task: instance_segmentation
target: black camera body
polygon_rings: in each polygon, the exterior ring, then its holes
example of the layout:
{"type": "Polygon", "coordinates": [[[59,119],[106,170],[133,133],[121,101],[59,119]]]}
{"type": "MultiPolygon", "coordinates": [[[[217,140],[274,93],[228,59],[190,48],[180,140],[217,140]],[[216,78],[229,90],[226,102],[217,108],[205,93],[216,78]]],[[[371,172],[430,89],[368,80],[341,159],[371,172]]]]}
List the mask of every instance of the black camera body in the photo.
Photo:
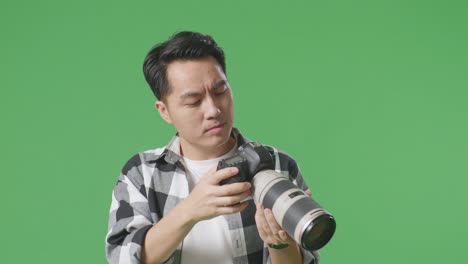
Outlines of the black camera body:
{"type": "Polygon", "coordinates": [[[231,157],[222,160],[218,163],[217,170],[229,167],[237,167],[239,170],[238,174],[230,178],[224,180],[220,182],[221,185],[233,183],[238,182],[252,181],[253,177],[260,171],[265,170],[274,170],[274,166],[275,166],[273,158],[268,150],[264,146],[259,143],[255,142],[250,142],[241,146],[235,154],[231,157]]]}

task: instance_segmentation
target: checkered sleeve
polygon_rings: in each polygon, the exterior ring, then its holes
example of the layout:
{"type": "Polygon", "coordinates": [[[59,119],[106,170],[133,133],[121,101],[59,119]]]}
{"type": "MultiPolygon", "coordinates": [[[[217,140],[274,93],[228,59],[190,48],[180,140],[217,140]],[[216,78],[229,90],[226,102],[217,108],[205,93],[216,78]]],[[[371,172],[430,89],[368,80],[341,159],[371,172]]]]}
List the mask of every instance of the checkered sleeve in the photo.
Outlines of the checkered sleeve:
{"type": "Polygon", "coordinates": [[[152,225],[151,217],[144,185],[143,176],[141,172],[141,160],[138,153],[126,163],[113,190],[111,206],[109,216],[108,232],[106,238],[106,256],[109,263],[118,264],[129,263],[140,263],[142,247],[146,233],[150,229],[152,225]]]}

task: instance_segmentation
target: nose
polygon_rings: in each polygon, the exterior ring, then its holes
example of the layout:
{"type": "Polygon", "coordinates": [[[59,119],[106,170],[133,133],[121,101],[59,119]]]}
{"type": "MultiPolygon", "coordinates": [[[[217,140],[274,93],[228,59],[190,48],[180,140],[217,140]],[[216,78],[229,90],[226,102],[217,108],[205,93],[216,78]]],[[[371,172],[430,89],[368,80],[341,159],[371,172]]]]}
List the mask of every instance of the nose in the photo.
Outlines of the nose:
{"type": "Polygon", "coordinates": [[[216,118],[221,114],[221,110],[218,106],[215,100],[210,96],[209,95],[206,101],[206,110],[205,108],[206,117],[207,119],[211,119],[216,118]]]}

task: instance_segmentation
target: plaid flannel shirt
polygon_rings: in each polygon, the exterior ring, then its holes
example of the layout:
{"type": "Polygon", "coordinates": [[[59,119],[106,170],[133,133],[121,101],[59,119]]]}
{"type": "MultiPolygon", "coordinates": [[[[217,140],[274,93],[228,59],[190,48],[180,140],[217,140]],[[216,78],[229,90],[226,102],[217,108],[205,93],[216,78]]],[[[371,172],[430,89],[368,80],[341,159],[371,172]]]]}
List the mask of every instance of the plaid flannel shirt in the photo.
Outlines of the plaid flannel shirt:
{"type": "MultiPolygon", "coordinates": [[[[132,157],[124,166],[112,194],[112,200],[109,217],[109,222],[105,248],[108,262],[118,264],[133,264],[140,263],[142,246],[147,231],[189,194],[189,186],[185,170],[180,160],[180,138],[176,135],[166,147],[141,152],[132,157]]],[[[228,224],[234,248],[233,264],[251,264],[270,263],[268,249],[259,236],[254,217],[256,209],[253,199],[250,198],[247,208],[239,213],[224,216],[228,224]]],[[[286,176],[301,189],[308,190],[296,163],[291,157],[271,147],[270,150],[275,160],[275,170],[286,176]]],[[[319,257],[318,252],[302,251],[303,263],[319,263],[319,257]]],[[[165,263],[181,264],[181,258],[182,242],[165,263]]],[[[237,140],[239,146],[250,141],[241,135],[238,130],[234,128],[232,134],[237,140]]]]}

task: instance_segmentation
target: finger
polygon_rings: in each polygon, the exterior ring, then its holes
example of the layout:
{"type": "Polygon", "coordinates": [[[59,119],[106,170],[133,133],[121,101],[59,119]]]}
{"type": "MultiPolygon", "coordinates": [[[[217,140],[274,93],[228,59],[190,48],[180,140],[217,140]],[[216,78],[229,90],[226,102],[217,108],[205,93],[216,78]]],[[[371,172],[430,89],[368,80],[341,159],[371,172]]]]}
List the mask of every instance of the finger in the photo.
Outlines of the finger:
{"type": "Polygon", "coordinates": [[[247,207],[249,202],[247,201],[244,202],[232,205],[226,206],[217,207],[217,211],[218,215],[222,215],[229,214],[237,213],[242,211],[247,207]]]}
{"type": "Polygon", "coordinates": [[[290,237],[285,230],[280,230],[278,233],[278,234],[282,241],[286,242],[291,239],[290,237]]]}
{"type": "Polygon", "coordinates": [[[272,209],[264,209],[264,212],[265,218],[270,229],[273,234],[275,235],[277,234],[282,230],[280,226],[277,222],[271,210],[272,209]]]}
{"type": "Polygon", "coordinates": [[[276,240],[268,222],[265,215],[265,209],[261,203],[257,207],[258,219],[256,218],[258,221],[257,225],[258,229],[262,229],[264,235],[265,236],[261,238],[267,243],[276,243],[276,240]]]}
{"type": "Polygon", "coordinates": [[[308,189],[304,191],[310,198],[312,195],[312,191],[311,193],[310,189],[308,189]]]}
{"type": "Polygon", "coordinates": [[[268,243],[268,241],[266,241],[269,235],[267,231],[266,233],[264,226],[266,225],[266,220],[264,216],[263,209],[263,207],[259,204],[257,204],[256,209],[255,219],[258,231],[260,236],[265,243],[268,243]]]}
{"type": "Polygon", "coordinates": [[[275,244],[280,243],[290,243],[289,241],[291,240],[289,236],[286,231],[283,230],[276,220],[276,219],[273,214],[271,209],[264,209],[264,214],[267,222],[272,233],[274,237],[274,242],[275,244]]]}
{"type": "Polygon", "coordinates": [[[207,177],[207,181],[212,184],[218,184],[223,180],[231,177],[237,174],[238,172],[238,168],[236,167],[228,167],[230,168],[225,168],[217,171],[211,174],[207,177]]]}
{"type": "Polygon", "coordinates": [[[246,191],[235,195],[227,196],[225,196],[217,198],[216,205],[219,206],[227,206],[237,204],[244,200],[249,196],[251,195],[250,189],[246,191]]]}
{"type": "Polygon", "coordinates": [[[216,194],[219,196],[226,196],[239,194],[248,191],[250,191],[251,187],[251,183],[249,182],[236,182],[238,183],[234,183],[218,186],[220,187],[217,186],[216,190],[216,194]]]}

